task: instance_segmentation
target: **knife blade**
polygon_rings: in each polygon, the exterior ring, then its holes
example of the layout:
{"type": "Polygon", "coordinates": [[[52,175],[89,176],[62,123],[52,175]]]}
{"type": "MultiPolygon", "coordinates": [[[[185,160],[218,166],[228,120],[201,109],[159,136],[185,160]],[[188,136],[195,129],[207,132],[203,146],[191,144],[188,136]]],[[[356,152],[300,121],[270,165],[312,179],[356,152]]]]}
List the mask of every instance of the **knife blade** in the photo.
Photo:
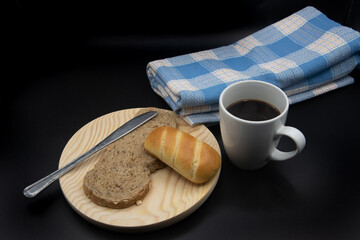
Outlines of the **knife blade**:
{"type": "Polygon", "coordinates": [[[57,170],[45,177],[30,185],[23,190],[23,193],[26,197],[31,198],[35,196],[56,180],[58,179],[72,169],[77,166],[86,159],[92,155],[105,147],[115,141],[124,136],[143,124],[151,119],[157,115],[157,111],[151,111],[140,115],[130,120],[121,126],[113,132],[103,140],[95,146],[86,152],[63,167],[57,170]]]}

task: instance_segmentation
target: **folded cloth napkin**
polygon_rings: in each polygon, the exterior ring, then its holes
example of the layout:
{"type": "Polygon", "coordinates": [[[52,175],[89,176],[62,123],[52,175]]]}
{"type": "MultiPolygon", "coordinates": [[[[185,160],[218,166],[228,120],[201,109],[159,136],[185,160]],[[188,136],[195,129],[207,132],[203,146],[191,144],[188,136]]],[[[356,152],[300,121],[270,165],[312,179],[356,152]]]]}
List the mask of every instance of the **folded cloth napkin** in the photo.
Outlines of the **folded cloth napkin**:
{"type": "Polygon", "coordinates": [[[353,78],[347,75],[360,63],[360,34],[352,29],[341,25],[331,20],[319,11],[313,7],[307,7],[269,26],[230,45],[208,50],[150,62],[147,66],[147,73],[152,89],[169,104],[172,109],[178,113],[191,125],[215,122],[219,121],[218,106],[219,97],[224,88],[239,81],[251,79],[269,82],[283,89],[288,96],[291,103],[302,101],[340,87],[353,83],[353,78]]]}

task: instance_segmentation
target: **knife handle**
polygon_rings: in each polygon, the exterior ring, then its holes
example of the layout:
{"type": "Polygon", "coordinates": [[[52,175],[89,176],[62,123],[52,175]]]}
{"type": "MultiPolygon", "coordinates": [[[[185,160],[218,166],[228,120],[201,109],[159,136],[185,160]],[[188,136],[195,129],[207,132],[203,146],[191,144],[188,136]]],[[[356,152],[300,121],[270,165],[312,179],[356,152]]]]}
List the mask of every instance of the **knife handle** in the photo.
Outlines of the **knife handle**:
{"type": "Polygon", "coordinates": [[[45,177],[30,185],[23,190],[23,193],[26,197],[31,198],[35,196],[56,180],[75,167],[90,156],[97,152],[106,146],[120,138],[146,122],[156,116],[158,112],[152,111],[140,115],[132,119],[120,127],[99,143],[95,146],[86,152],[63,167],[57,170],[45,177]]]}
{"type": "Polygon", "coordinates": [[[99,144],[93,148],[88,151],[84,154],[72,161],[68,164],[45,177],[30,185],[23,190],[23,193],[26,197],[31,198],[35,196],[52,183],[56,180],[58,179],[66,173],[81,163],[82,161],[101,149],[102,147],[100,148],[99,144]]]}

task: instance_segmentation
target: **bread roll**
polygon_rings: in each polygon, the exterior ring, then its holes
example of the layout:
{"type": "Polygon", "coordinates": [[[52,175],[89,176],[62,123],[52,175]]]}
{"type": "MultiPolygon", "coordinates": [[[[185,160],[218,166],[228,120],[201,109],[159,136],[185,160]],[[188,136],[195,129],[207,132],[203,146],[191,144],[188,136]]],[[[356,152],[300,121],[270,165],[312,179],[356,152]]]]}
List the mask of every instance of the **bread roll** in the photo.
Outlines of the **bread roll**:
{"type": "Polygon", "coordinates": [[[218,152],[207,144],[186,133],[171,127],[159,127],[152,131],[146,138],[144,144],[145,150],[165,163],[190,181],[200,184],[208,181],[218,170],[221,164],[221,158],[218,152]]]}

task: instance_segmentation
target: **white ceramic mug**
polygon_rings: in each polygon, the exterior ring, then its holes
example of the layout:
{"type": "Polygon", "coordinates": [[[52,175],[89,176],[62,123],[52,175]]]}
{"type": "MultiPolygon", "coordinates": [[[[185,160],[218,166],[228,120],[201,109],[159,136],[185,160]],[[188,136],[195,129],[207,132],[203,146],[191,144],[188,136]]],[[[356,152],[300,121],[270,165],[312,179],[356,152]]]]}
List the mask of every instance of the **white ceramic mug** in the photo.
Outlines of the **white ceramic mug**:
{"type": "Polygon", "coordinates": [[[262,81],[250,80],[246,80],[229,86],[221,93],[219,101],[220,123],[221,134],[226,153],[234,165],[242,169],[249,170],[257,169],[262,167],[270,160],[286,160],[291,158],[301,152],[305,145],[305,136],[297,129],[292,127],[284,126],[286,121],[289,105],[289,101],[287,96],[281,89],[274,85],[262,81]],[[231,104],[246,99],[255,99],[269,103],[274,106],[280,111],[279,115],[271,119],[263,121],[252,121],[246,120],[236,117],[227,111],[227,107],[231,104]],[[281,136],[284,135],[292,139],[296,145],[296,149],[289,152],[284,152],[277,149],[277,145],[281,136]]]}

